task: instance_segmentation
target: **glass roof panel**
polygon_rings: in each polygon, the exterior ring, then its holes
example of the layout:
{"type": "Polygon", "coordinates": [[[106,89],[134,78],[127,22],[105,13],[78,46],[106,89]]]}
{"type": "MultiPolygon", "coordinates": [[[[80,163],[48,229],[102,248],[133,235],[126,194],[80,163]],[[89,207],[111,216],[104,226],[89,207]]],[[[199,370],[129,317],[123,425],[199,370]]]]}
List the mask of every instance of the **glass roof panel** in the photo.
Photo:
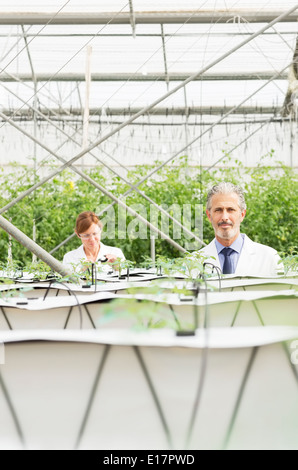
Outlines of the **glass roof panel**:
{"type": "MultiPolygon", "coordinates": [[[[107,146],[115,142],[119,151],[134,149],[130,158],[133,163],[136,154],[149,153],[151,144],[163,154],[179,150],[181,132],[186,142],[184,126],[190,125],[190,135],[199,134],[197,124],[213,122],[230,107],[242,105],[244,120],[250,108],[265,109],[261,118],[256,112],[255,119],[271,118],[274,111],[282,107],[288,87],[288,69],[293,59],[298,31],[298,22],[281,22],[231,54],[235,48],[266,25],[250,22],[236,14],[244,10],[276,14],[295,6],[298,0],[284,1],[252,0],[199,0],[132,0],[134,12],[152,12],[152,16],[169,12],[190,12],[184,24],[136,24],[135,37],[128,17],[127,24],[57,25],[52,24],[30,25],[0,25],[0,109],[24,125],[34,118],[30,107],[37,104],[42,111],[58,113],[57,123],[81,120],[87,99],[87,90],[85,81],[87,46],[92,46],[90,65],[92,78],[89,101],[93,131],[92,138],[127,119],[129,115],[158,100],[193,74],[203,72],[201,76],[163,101],[121,134],[127,141],[127,149],[115,136],[107,146]],[[196,12],[211,11],[212,22],[205,24],[188,22],[196,12]],[[219,16],[231,9],[236,15],[224,23],[219,21],[219,16]],[[172,137],[168,128],[171,124],[175,126],[172,137]],[[36,90],[33,83],[36,77],[37,81],[36,90]],[[148,131],[144,131],[143,125],[147,125],[148,131]],[[188,117],[188,107],[192,108],[188,117]],[[139,126],[138,131],[131,131],[139,126]]],[[[118,12],[130,13],[129,2],[120,0],[99,1],[95,0],[49,0],[45,3],[38,0],[13,0],[9,2],[0,0],[0,13],[51,13],[53,19],[57,13],[87,12],[114,14],[118,12]]],[[[238,113],[229,117],[229,122],[241,121],[238,113]]],[[[1,129],[10,127],[2,122],[1,129]]]]}

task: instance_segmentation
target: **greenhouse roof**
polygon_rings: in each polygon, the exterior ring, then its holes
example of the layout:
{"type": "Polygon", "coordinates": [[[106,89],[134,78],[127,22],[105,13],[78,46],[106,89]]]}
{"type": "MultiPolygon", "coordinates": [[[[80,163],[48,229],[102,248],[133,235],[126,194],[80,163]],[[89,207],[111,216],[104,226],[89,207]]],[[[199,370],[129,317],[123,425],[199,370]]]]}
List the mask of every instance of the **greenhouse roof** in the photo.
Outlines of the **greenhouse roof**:
{"type": "Polygon", "coordinates": [[[119,115],[137,112],[177,87],[190,77],[196,75],[192,80],[159,104],[151,114],[163,115],[170,112],[175,115],[184,114],[186,109],[199,114],[215,114],[224,109],[238,105],[264,85],[263,89],[259,91],[246,102],[243,109],[244,114],[252,110],[273,113],[283,105],[288,86],[288,73],[295,51],[298,28],[298,4],[294,1],[190,1],[165,0],[159,1],[130,0],[129,2],[118,0],[101,1],[89,0],[83,3],[76,0],[51,0],[41,5],[39,0],[28,1],[12,0],[8,3],[0,0],[1,73],[0,100],[2,110],[7,115],[22,115],[28,112],[18,97],[33,106],[37,94],[40,108],[44,111],[49,108],[69,113],[80,113],[85,104],[86,84],[91,77],[89,104],[92,114],[104,113],[119,115]],[[258,35],[269,23],[283,14],[281,20],[258,35]]]}

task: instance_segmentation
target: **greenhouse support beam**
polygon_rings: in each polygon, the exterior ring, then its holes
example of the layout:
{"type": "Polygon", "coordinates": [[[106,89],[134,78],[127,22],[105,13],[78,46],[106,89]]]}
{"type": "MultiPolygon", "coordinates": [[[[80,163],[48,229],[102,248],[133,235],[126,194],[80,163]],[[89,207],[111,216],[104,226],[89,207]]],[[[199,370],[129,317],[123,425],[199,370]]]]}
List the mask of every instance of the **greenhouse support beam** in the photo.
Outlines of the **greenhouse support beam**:
{"type": "MultiPolygon", "coordinates": [[[[183,247],[173,240],[167,235],[152,224],[146,219],[128,206],[122,201],[107,190],[78,168],[72,165],[36,139],[14,123],[7,120],[9,123],[23,134],[38,144],[45,150],[63,163],[63,169],[70,168],[81,177],[112,200],[116,204],[117,204],[126,210],[131,215],[139,220],[147,226],[152,231],[158,234],[162,239],[166,241],[179,251],[185,253],[186,251],[183,247]]],[[[2,214],[18,203],[21,200],[33,192],[60,172],[56,170],[42,180],[31,187],[5,206],[0,209],[0,214],[2,214]]],[[[0,116],[4,117],[0,111],[0,116]]]]}
{"type": "Polygon", "coordinates": [[[0,215],[0,227],[4,230],[31,252],[35,254],[38,258],[45,262],[53,271],[58,273],[63,276],[71,276],[72,274],[66,267],[47,252],[16,227],[10,222],[0,215]]]}
{"type": "MultiPolygon", "coordinates": [[[[182,72],[181,73],[175,72],[159,73],[157,72],[144,74],[138,73],[134,74],[128,73],[92,73],[91,78],[92,82],[127,82],[125,81],[133,82],[168,81],[185,81],[192,73],[182,72]]],[[[233,73],[226,72],[220,73],[207,73],[201,76],[195,77],[193,81],[237,81],[241,80],[245,81],[258,80],[266,80],[272,78],[274,71],[239,72],[241,71],[233,73]]],[[[82,73],[61,73],[54,76],[50,73],[44,73],[42,74],[36,74],[35,78],[37,82],[81,82],[85,81],[85,75],[82,73]]],[[[5,71],[1,76],[1,82],[13,82],[17,81],[26,82],[32,82],[32,74],[14,74],[14,76],[8,75],[5,71]]],[[[286,73],[279,77],[280,80],[287,80],[288,76],[286,73]]]]}
{"type": "Polygon", "coordinates": [[[164,26],[165,25],[161,24],[161,33],[162,45],[163,53],[164,69],[165,73],[164,71],[165,80],[167,85],[167,89],[169,90],[169,78],[168,67],[167,54],[165,37],[164,30],[164,26]]]}
{"type": "MultiPolygon", "coordinates": [[[[88,45],[86,49],[86,60],[85,83],[85,105],[83,109],[82,108],[83,124],[82,150],[88,147],[89,137],[90,110],[90,99],[91,77],[91,66],[92,50],[92,46],[88,45]]],[[[82,171],[84,168],[84,159],[82,159],[81,165],[82,171]]]]}
{"type": "Polygon", "coordinates": [[[134,8],[133,4],[133,0],[129,0],[130,16],[130,25],[131,23],[133,37],[135,38],[136,34],[136,20],[134,8]]]}
{"type": "MultiPolygon", "coordinates": [[[[136,191],[145,199],[167,217],[176,225],[183,230],[186,234],[190,236],[203,245],[205,245],[204,241],[202,240],[189,230],[154,201],[132,184],[125,178],[119,174],[104,162],[103,162],[95,155],[90,152],[90,155],[97,159],[98,161],[119,178],[131,187],[131,191],[136,191]]],[[[6,118],[6,122],[10,123],[16,129],[21,133],[30,139],[56,158],[63,162],[65,161],[54,152],[37,139],[35,135],[32,136],[17,125],[7,119],[6,118]]],[[[41,113],[41,111],[27,104],[23,99],[19,97],[19,100],[28,105],[33,112],[38,116],[43,118],[56,129],[67,137],[67,139],[73,142],[78,145],[81,145],[75,139],[55,124],[48,118],[41,113]]],[[[95,188],[99,189],[96,183],[88,176],[87,180],[84,172],[80,172],[81,177],[86,180],[90,183],[92,181],[95,188]]],[[[15,96],[18,96],[3,85],[1,86],[15,96]]],[[[70,167],[74,172],[78,173],[77,167],[70,167]]],[[[116,160],[115,160],[118,165],[121,164],[116,160]]],[[[162,232],[159,234],[164,238],[162,232]]],[[[179,244],[174,248],[178,248],[179,244]]],[[[109,154],[108,156],[113,159],[109,154]]]]}
{"type": "MultiPolygon", "coordinates": [[[[53,171],[46,177],[39,182],[39,183],[23,193],[10,203],[13,205],[17,202],[25,197],[39,187],[56,176],[79,160],[85,155],[131,124],[141,116],[149,112],[159,104],[193,81],[197,77],[201,75],[247,44],[277,23],[293,12],[298,9],[298,3],[296,6],[285,12],[270,23],[265,26],[233,48],[193,75],[176,87],[155,101],[150,105],[145,107],[138,113],[133,116],[96,141],[85,150],[76,155],[60,167],[53,171]]],[[[146,180],[152,174],[150,174],[144,179],[146,180]]],[[[161,166],[165,166],[168,162],[161,166]]],[[[161,168],[159,167],[156,171],[157,171],[161,168]]],[[[175,158],[174,156],[171,160],[175,158]]]]}
{"type": "MultiPolygon", "coordinates": [[[[34,108],[37,108],[38,104],[38,94],[37,96],[38,89],[38,85],[31,55],[24,26],[22,24],[22,30],[25,44],[28,58],[31,70],[32,78],[34,86],[34,108]]],[[[37,145],[34,141],[34,150],[33,154],[34,166],[34,178],[36,183],[37,161],[37,145]]],[[[33,116],[34,128],[34,138],[37,139],[37,114],[34,110],[33,116]]],[[[36,242],[36,234],[37,230],[35,216],[33,219],[33,241],[36,242]]],[[[32,263],[36,262],[36,256],[37,255],[33,254],[32,263]]]]}
{"type": "MultiPolygon", "coordinates": [[[[203,245],[206,244],[198,237],[184,226],[144,193],[122,176],[91,152],[90,153],[91,157],[92,156],[114,174],[131,187],[131,191],[136,191],[145,199],[171,220],[172,220],[174,224],[178,226],[187,234],[203,245]]],[[[17,98],[29,107],[32,111],[36,115],[42,118],[60,132],[67,137],[68,140],[70,140],[79,146],[80,144],[71,136],[54,123],[46,116],[43,115],[40,110],[33,107],[20,97],[17,98]]],[[[58,159],[60,158],[57,154],[53,152],[49,149],[37,139],[35,135],[33,137],[18,126],[14,124],[6,118],[6,122],[10,123],[14,127],[21,133],[22,133],[44,149],[58,159]]],[[[0,83],[0,85],[14,96],[18,96],[16,94],[0,83]]],[[[105,152],[107,156],[111,158],[121,167],[121,164],[115,159],[105,152]]],[[[122,165],[123,168],[123,169],[127,170],[127,168],[122,165]]],[[[77,169],[70,167],[75,171],[77,169]]],[[[82,175],[83,179],[85,177],[82,175]]]]}
{"type": "MultiPolygon", "coordinates": [[[[294,9],[283,15],[284,10],[271,9],[269,10],[238,9],[220,10],[205,10],[200,10],[152,12],[134,12],[134,24],[182,24],[186,23],[191,24],[219,24],[234,21],[254,23],[268,23],[274,20],[278,16],[282,15],[281,22],[297,22],[298,16],[294,9]]],[[[104,24],[118,25],[122,24],[127,25],[131,25],[131,12],[61,12],[57,14],[53,12],[1,12],[0,19],[0,25],[45,25],[50,22],[53,25],[79,25],[83,24],[92,25],[92,24],[99,25],[104,24]]]]}
{"type": "MultiPolygon", "coordinates": [[[[56,33],[52,32],[46,32],[48,33],[40,32],[38,35],[39,38],[74,38],[78,37],[83,38],[94,38],[94,32],[87,32],[83,33],[79,32],[67,32],[66,30],[63,32],[56,33]]],[[[97,38],[107,37],[120,38],[131,38],[131,33],[119,32],[104,32],[96,34],[97,38]]],[[[191,38],[200,38],[201,34],[198,32],[177,32],[175,35],[176,38],[186,37],[191,38]]],[[[210,36],[219,38],[235,36],[235,34],[230,31],[223,31],[215,32],[210,31],[210,36]]],[[[160,38],[160,33],[153,33],[146,32],[142,33],[136,33],[136,37],[140,38],[142,37],[151,38],[153,37],[160,38]]],[[[295,23],[292,23],[293,29],[292,30],[283,31],[281,35],[285,36],[296,35],[295,23]]],[[[272,31],[268,31],[264,33],[264,36],[275,36],[280,33],[273,28],[272,31]]],[[[22,38],[22,35],[16,31],[8,35],[11,38],[22,38]]],[[[252,32],[244,31],[237,31],[237,36],[249,36],[252,32]]],[[[0,38],[4,38],[7,39],[7,33],[0,31],[0,38]]],[[[172,38],[173,34],[170,32],[164,34],[166,38],[172,38]]],[[[28,32],[27,38],[36,37],[36,34],[28,32]]],[[[4,57],[10,55],[6,53],[4,57]]]]}
{"type": "MultiPolygon", "coordinates": [[[[162,116],[166,117],[177,116],[199,116],[203,115],[210,116],[214,116],[223,115],[230,112],[235,107],[231,106],[210,106],[194,107],[191,106],[187,107],[165,108],[155,108],[154,112],[154,116],[162,116]]],[[[51,117],[51,120],[59,119],[65,121],[71,120],[77,118],[75,121],[82,120],[82,110],[79,108],[74,108],[67,110],[63,110],[56,108],[51,109],[41,108],[41,112],[44,117],[40,117],[39,120],[46,120],[45,117],[51,117]]],[[[233,114],[238,115],[260,115],[264,114],[275,115],[277,116],[280,112],[280,107],[268,106],[263,106],[259,107],[255,106],[243,106],[234,110],[233,114]]],[[[26,110],[3,109],[2,112],[7,118],[11,118],[15,121],[31,121],[33,118],[33,113],[30,109],[26,110]]],[[[125,117],[138,113],[142,108],[106,108],[105,111],[106,117],[120,116],[125,117]]],[[[96,125],[98,123],[98,117],[102,115],[102,110],[91,108],[90,111],[90,119],[95,118],[96,125]]],[[[140,123],[131,123],[135,125],[140,123]]],[[[155,124],[153,121],[151,125],[155,124]]]]}
{"type": "Polygon", "coordinates": [[[282,117],[290,117],[295,118],[297,115],[297,104],[298,88],[297,84],[298,80],[298,37],[297,35],[296,43],[292,63],[289,69],[288,83],[288,87],[281,112],[282,117]]]}
{"type": "MultiPolygon", "coordinates": [[[[155,108],[154,112],[154,116],[165,116],[163,117],[179,116],[216,115],[216,116],[225,114],[235,107],[231,106],[208,106],[196,107],[188,106],[190,107],[162,108],[155,108]]],[[[53,119],[67,120],[78,117],[78,118],[82,119],[82,110],[79,108],[72,108],[68,110],[62,110],[57,108],[49,109],[45,109],[41,108],[41,113],[43,114],[44,118],[52,116],[54,113],[53,119]]],[[[258,115],[265,114],[276,115],[280,113],[280,107],[268,106],[263,106],[259,107],[255,106],[244,106],[234,111],[234,115],[250,115],[254,114],[258,115]]],[[[3,109],[2,114],[9,118],[13,118],[15,121],[20,120],[23,122],[24,120],[31,121],[33,117],[33,113],[30,109],[26,110],[3,109]]],[[[126,117],[138,113],[142,108],[106,108],[105,113],[107,117],[118,116],[126,117]]],[[[91,108],[90,111],[90,120],[95,117],[98,125],[98,116],[102,116],[102,110],[91,108]]]]}

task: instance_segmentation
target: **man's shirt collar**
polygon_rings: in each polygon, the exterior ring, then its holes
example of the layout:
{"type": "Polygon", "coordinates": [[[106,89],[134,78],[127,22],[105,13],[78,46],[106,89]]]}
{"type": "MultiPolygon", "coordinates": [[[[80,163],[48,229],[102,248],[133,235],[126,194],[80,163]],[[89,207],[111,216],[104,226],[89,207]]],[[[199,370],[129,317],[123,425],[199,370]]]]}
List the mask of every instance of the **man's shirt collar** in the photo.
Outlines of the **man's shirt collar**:
{"type": "MultiPolygon", "coordinates": [[[[231,248],[239,254],[241,253],[243,247],[244,241],[244,235],[242,234],[241,233],[235,241],[234,241],[230,247],[231,248]]],[[[218,254],[226,247],[220,243],[216,238],[215,241],[215,242],[218,254]]]]}

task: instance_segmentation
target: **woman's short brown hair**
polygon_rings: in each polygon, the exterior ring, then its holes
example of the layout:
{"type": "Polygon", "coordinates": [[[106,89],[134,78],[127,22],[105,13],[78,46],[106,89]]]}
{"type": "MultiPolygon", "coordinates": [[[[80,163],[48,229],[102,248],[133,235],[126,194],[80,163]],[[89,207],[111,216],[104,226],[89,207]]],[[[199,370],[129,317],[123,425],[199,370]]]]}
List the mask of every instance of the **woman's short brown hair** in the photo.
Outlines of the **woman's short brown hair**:
{"type": "Polygon", "coordinates": [[[82,213],[77,217],[75,231],[78,235],[85,232],[90,228],[92,224],[94,224],[98,225],[101,229],[103,228],[103,224],[102,223],[94,212],[90,211],[87,211],[82,213]]]}

